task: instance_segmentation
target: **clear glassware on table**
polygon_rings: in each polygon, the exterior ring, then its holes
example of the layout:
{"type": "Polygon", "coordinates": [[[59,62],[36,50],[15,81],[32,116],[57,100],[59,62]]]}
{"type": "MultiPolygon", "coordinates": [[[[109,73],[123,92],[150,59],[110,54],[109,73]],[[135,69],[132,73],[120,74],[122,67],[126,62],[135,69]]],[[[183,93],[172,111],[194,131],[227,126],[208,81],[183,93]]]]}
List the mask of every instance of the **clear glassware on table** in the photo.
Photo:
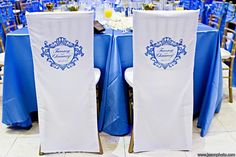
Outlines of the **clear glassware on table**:
{"type": "Polygon", "coordinates": [[[176,5],[175,10],[184,10],[184,8],[183,4],[180,4],[180,3],[176,5]]]}
{"type": "Polygon", "coordinates": [[[173,10],[176,10],[176,7],[179,5],[180,1],[178,1],[174,0],[173,3],[173,10]]]}
{"type": "Polygon", "coordinates": [[[105,1],[104,4],[104,15],[105,19],[109,20],[112,16],[113,10],[113,4],[111,2],[107,1],[105,1]]]}
{"type": "Polygon", "coordinates": [[[103,13],[104,15],[103,10],[103,5],[101,0],[95,0],[93,5],[94,7],[95,15],[95,19],[101,23],[103,23],[104,19],[104,17],[103,13]]]}
{"type": "Polygon", "coordinates": [[[129,16],[130,14],[130,8],[131,4],[130,0],[121,0],[120,4],[123,8],[123,11],[125,16],[129,16]]]}
{"type": "Polygon", "coordinates": [[[165,10],[165,7],[167,3],[167,0],[159,0],[160,5],[159,3],[160,6],[160,10],[165,10]]]}
{"type": "Polygon", "coordinates": [[[53,11],[65,11],[68,9],[66,7],[67,1],[63,0],[59,0],[57,6],[57,8],[53,11]]]}
{"type": "Polygon", "coordinates": [[[174,10],[174,0],[168,0],[164,8],[164,10],[174,10]]]}
{"type": "Polygon", "coordinates": [[[132,0],[131,3],[130,8],[131,6],[131,15],[132,15],[134,10],[142,10],[143,6],[143,2],[144,4],[143,0],[132,0]]]}
{"type": "Polygon", "coordinates": [[[155,10],[163,10],[163,7],[161,2],[159,1],[161,0],[153,0],[152,2],[155,6],[155,10]]]}
{"type": "Polygon", "coordinates": [[[79,10],[82,11],[86,11],[91,10],[92,1],[90,0],[79,0],[78,3],[79,7],[80,5],[79,10]]]}
{"type": "Polygon", "coordinates": [[[58,7],[55,7],[53,11],[56,12],[61,12],[62,11],[61,6],[56,6],[58,7]]]}

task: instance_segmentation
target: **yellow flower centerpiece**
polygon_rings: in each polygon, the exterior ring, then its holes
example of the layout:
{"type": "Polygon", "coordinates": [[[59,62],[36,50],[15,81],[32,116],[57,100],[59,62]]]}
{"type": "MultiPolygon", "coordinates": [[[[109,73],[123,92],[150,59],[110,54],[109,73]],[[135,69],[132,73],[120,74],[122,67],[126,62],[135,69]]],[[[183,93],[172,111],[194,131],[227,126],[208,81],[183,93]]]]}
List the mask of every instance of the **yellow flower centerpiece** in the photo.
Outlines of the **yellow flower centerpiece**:
{"type": "Polygon", "coordinates": [[[54,7],[54,4],[50,2],[46,4],[46,9],[47,7],[48,11],[52,11],[54,7]]]}

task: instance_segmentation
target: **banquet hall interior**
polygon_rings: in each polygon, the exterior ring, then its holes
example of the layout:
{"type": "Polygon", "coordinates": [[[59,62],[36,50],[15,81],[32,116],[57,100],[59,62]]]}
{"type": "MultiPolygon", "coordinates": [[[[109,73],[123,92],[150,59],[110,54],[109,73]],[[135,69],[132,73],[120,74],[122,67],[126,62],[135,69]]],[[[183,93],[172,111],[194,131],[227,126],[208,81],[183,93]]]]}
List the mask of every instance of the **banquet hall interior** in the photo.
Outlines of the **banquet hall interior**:
{"type": "Polygon", "coordinates": [[[236,0],[225,0],[0,0],[0,142],[0,157],[100,157],[208,157],[236,157],[236,62],[235,58],[236,48],[236,0]]]}

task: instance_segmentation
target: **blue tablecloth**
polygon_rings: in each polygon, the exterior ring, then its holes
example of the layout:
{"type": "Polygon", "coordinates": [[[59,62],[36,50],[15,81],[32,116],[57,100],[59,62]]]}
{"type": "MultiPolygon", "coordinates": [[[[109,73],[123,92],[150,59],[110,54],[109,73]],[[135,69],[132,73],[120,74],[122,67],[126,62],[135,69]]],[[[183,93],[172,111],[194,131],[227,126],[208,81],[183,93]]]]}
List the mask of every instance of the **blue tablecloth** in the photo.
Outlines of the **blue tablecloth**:
{"type": "MultiPolygon", "coordinates": [[[[219,35],[218,31],[208,26],[201,24],[199,24],[197,36],[197,42],[195,59],[194,78],[194,117],[199,117],[198,123],[198,127],[201,128],[201,136],[205,136],[210,125],[215,112],[219,112],[222,99],[222,75],[221,58],[219,48],[219,35]]],[[[127,116],[128,112],[128,103],[127,84],[124,80],[124,70],[129,67],[133,67],[132,33],[123,33],[115,30],[113,34],[112,46],[109,53],[105,77],[103,96],[101,107],[101,110],[99,122],[99,129],[113,135],[121,135],[129,133],[128,118],[127,116]]]]}
{"type": "MultiPolygon", "coordinates": [[[[114,31],[108,30],[103,34],[95,35],[94,50],[95,67],[101,68],[102,76],[99,84],[102,95],[101,106],[99,120],[99,130],[106,132],[112,135],[123,135],[130,132],[130,127],[128,123],[128,102],[127,85],[124,79],[124,70],[128,67],[132,67],[132,33],[123,33],[119,31],[114,31]]],[[[11,33],[7,36],[6,43],[6,50],[3,93],[3,115],[2,122],[11,126],[17,126],[26,127],[31,125],[31,119],[29,115],[31,111],[37,111],[37,104],[34,83],[32,57],[27,29],[24,28],[11,33]]],[[[194,82],[194,115],[199,117],[198,126],[202,128],[201,135],[204,136],[207,132],[207,131],[215,112],[219,112],[222,96],[222,82],[221,59],[219,49],[219,36],[216,30],[204,25],[199,25],[197,37],[197,44],[195,61],[194,82]]]]}
{"type": "MultiPolygon", "coordinates": [[[[6,44],[5,64],[4,71],[3,99],[3,113],[2,122],[10,126],[14,126],[27,127],[31,126],[31,122],[30,113],[37,110],[37,103],[35,90],[33,70],[32,54],[30,46],[29,34],[28,33],[28,29],[24,28],[10,33],[7,35],[6,44]]],[[[108,30],[106,34],[99,35],[95,35],[95,43],[94,41],[95,53],[94,58],[95,66],[100,69],[102,74],[99,84],[101,87],[103,84],[107,55],[110,45],[111,38],[110,34],[108,30]]]]}

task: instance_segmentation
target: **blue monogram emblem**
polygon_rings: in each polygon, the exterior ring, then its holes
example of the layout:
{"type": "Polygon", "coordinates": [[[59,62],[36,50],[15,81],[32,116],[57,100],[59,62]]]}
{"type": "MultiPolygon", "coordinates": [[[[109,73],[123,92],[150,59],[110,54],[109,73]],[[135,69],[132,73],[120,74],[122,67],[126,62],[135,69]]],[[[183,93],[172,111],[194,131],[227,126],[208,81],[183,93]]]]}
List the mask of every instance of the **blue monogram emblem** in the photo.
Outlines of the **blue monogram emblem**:
{"type": "Polygon", "coordinates": [[[69,41],[65,38],[64,37],[60,37],[56,39],[56,40],[49,44],[47,41],[44,41],[44,46],[41,48],[42,52],[41,56],[44,57],[46,57],[47,60],[50,64],[50,66],[56,69],[66,70],[64,69],[68,68],[68,69],[70,68],[74,66],[75,66],[75,62],[79,60],[79,56],[83,58],[84,54],[82,51],[83,47],[79,45],[79,43],[76,39],[75,43],[73,43],[69,41]]]}
{"type": "Polygon", "coordinates": [[[169,37],[164,37],[162,40],[155,43],[151,40],[150,41],[150,45],[146,47],[146,51],[145,55],[150,57],[150,60],[153,61],[153,65],[157,66],[156,67],[165,69],[170,68],[177,64],[179,59],[181,59],[182,54],[183,55],[186,55],[187,52],[185,50],[186,46],[184,45],[183,44],[183,40],[181,39],[177,42],[173,40],[169,37]]]}

